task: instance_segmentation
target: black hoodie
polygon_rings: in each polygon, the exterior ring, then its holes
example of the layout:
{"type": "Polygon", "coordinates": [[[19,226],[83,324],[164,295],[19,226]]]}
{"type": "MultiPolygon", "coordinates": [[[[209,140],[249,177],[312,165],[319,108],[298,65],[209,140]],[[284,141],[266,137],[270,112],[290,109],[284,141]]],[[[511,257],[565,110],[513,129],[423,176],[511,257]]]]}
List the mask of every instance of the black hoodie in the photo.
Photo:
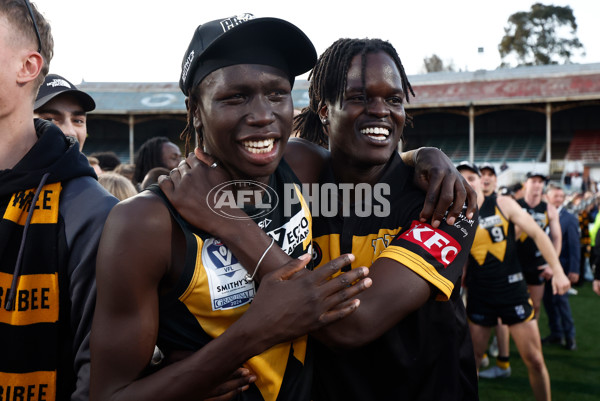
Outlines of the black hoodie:
{"type": "Polygon", "coordinates": [[[45,120],[34,120],[38,141],[14,168],[0,171],[0,285],[0,371],[9,379],[0,383],[0,394],[7,398],[31,395],[36,399],[83,400],[88,398],[89,380],[89,333],[95,300],[95,261],[98,243],[105,219],[117,200],[97,183],[95,173],[73,139],[65,137],[57,127],[45,120]]]}

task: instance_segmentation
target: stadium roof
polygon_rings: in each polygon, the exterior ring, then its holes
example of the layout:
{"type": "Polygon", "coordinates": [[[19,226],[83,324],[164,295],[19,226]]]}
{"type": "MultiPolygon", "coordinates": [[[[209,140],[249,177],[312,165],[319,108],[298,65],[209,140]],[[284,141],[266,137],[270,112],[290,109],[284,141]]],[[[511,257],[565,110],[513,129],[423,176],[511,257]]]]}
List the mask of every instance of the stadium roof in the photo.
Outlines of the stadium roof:
{"type": "MultiPolygon", "coordinates": [[[[408,76],[416,94],[416,98],[411,98],[408,108],[452,107],[474,105],[490,105],[592,100],[600,100],[600,63],[592,64],[577,64],[538,66],[468,72],[442,72],[408,76]]],[[[90,94],[96,102],[97,107],[93,114],[178,114],[185,113],[185,99],[176,83],[101,83],[83,82],[77,87],[90,94]]],[[[304,80],[297,80],[292,93],[295,107],[299,109],[308,105],[308,82],[304,80]]]]}

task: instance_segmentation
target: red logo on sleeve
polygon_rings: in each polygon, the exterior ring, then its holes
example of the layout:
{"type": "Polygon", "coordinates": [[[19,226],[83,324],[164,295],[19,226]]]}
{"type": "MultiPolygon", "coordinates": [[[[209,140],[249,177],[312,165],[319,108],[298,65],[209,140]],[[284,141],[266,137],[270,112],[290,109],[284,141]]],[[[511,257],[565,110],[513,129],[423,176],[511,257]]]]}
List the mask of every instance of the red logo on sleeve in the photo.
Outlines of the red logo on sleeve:
{"type": "Polygon", "coordinates": [[[452,237],[447,233],[441,230],[435,228],[425,223],[413,221],[410,229],[401,235],[402,238],[418,245],[425,250],[438,261],[446,267],[453,262],[455,258],[461,250],[460,244],[452,237]]]}

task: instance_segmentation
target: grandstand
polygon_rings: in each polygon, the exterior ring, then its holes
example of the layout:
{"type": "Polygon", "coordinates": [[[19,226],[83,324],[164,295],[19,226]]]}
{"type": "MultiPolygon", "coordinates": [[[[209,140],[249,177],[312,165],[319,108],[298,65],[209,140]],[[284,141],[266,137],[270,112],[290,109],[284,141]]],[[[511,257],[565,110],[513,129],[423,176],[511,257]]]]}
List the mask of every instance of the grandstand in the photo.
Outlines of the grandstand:
{"type": "MultiPolygon", "coordinates": [[[[514,170],[524,174],[528,169],[541,167],[558,179],[568,170],[571,160],[582,164],[600,179],[600,93],[600,63],[524,67],[488,71],[432,73],[408,77],[417,95],[406,106],[407,112],[413,116],[413,126],[405,129],[404,150],[425,146],[440,147],[453,161],[470,160],[477,163],[485,161],[498,165],[507,164],[514,170]]],[[[96,100],[97,108],[88,118],[89,135],[84,150],[87,154],[97,151],[114,150],[125,163],[130,161],[138,147],[149,137],[159,135],[166,136],[183,148],[179,135],[185,125],[185,100],[176,83],[92,83],[84,82],[77,86],[87,92],[96,100]]],[[[297,110],[308,105],[308,83],[304,80],[297,80],[292,94],[297,110]]]]}

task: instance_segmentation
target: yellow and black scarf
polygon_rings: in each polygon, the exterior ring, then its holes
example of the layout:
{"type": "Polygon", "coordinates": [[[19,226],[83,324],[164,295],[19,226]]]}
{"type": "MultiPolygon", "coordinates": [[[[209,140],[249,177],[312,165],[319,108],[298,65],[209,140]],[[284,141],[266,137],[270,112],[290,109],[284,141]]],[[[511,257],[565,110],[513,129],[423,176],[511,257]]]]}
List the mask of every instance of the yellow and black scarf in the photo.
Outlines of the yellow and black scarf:
{"type": "Polygon", "coordinates": [[[62,182],[78,176],[94,175],[88,163],[83,163],[81,152],[57,128],[44,121],[36,120],[36,129],[39,139],[35,146],[13,169],[0,171],[0,351],[0,399],[42,399],[51,400],[68,399],[74,387],[71,343],[64,340],[70,336],[69,317],[69,291],[65,260],[67,256],[63,224],[59,211],[62,182]]]}

